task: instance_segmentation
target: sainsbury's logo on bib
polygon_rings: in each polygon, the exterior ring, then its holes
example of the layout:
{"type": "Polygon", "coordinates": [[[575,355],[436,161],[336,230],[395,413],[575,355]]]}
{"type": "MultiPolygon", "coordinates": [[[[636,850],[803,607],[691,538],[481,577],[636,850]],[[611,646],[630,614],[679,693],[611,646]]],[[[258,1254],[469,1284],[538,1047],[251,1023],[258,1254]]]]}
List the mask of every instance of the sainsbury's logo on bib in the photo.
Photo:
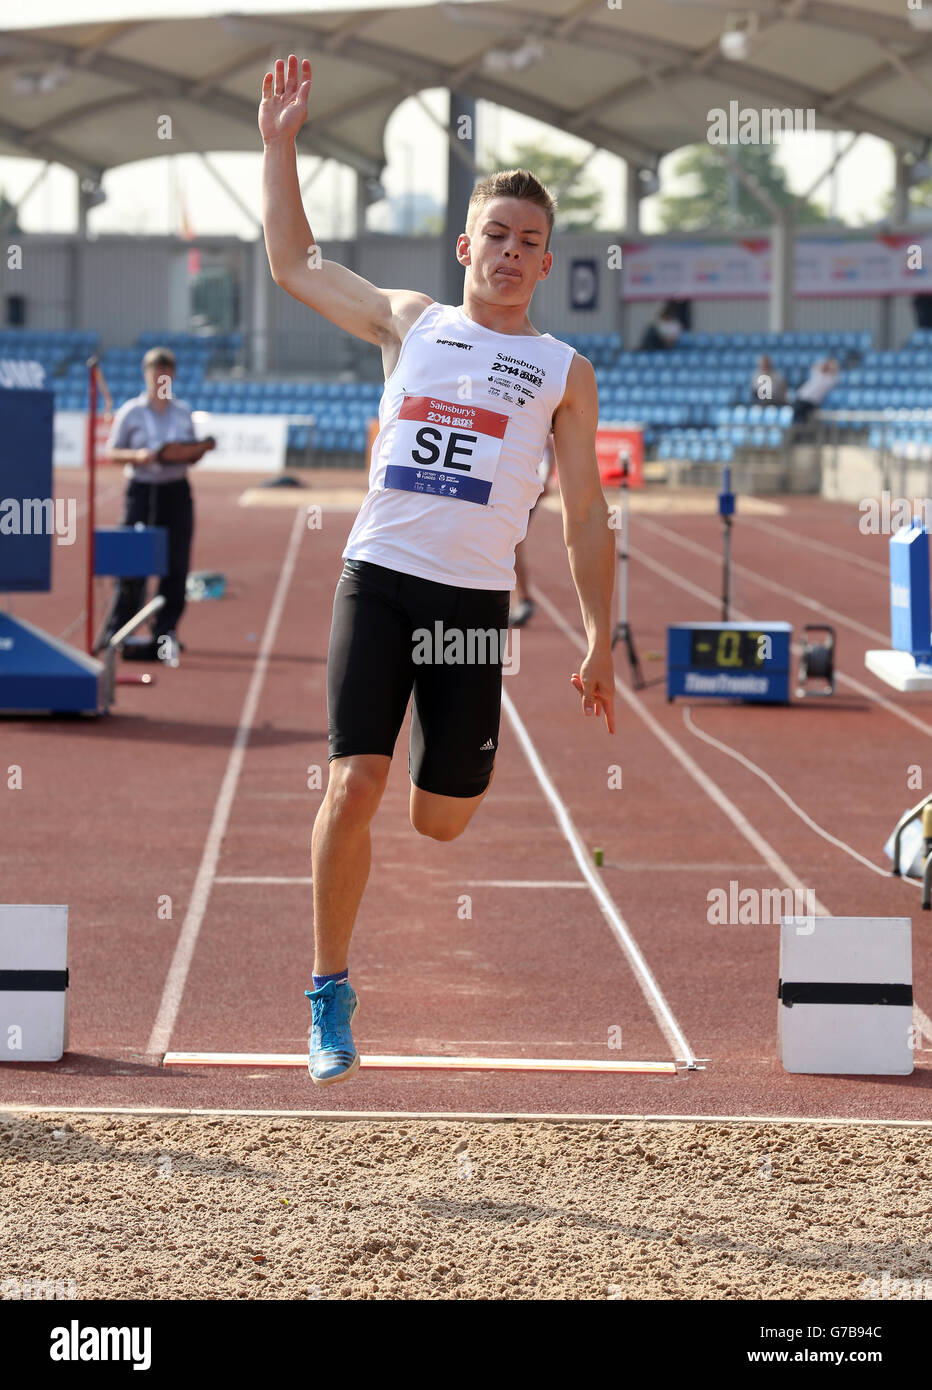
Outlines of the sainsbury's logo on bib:
{"type": "Polygon", "coordinates": [[[385,487],[442,496],[487,505],[498,462],[509,416],[469,402],[452,402],[427,396],[406,396],[399,412],[385,475],[385,487]]]}

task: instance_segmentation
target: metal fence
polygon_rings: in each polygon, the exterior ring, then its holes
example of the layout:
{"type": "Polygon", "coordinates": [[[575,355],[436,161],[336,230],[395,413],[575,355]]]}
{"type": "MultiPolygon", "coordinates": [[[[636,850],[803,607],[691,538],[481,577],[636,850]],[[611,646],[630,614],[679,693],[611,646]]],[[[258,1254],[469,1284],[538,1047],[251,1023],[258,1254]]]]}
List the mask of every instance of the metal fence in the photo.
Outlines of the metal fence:
{"type": "Polygon", "coordinates": [[[932,496],[932,409],[890,409],[883,410],[847,410],[821,411],[814,419],[824,475],[833,493],[841,496],[841,449],[847,445],[857,445],[874,453],[881,490],[903,496],[916,485],[916,475],[922,478],[926,496],[932,496]]]}

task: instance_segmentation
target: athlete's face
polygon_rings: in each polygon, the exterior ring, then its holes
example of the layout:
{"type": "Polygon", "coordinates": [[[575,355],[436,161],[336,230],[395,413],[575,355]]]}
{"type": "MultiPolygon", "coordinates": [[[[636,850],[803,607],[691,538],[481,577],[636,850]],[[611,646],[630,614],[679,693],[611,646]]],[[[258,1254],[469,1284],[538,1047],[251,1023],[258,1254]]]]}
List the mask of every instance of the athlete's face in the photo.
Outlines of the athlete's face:
{"type": "Polygon", "coordinates": [[[549,224],[544,211],[531,201],[501,196],[490,201],[480,210],[472,236],[462,233],[457,246],[457,258],[465,265],[473,288],[503,304],[529,302],[537,282],[548,276],[552,263],[552,253],[545,250],[549,224]]]}

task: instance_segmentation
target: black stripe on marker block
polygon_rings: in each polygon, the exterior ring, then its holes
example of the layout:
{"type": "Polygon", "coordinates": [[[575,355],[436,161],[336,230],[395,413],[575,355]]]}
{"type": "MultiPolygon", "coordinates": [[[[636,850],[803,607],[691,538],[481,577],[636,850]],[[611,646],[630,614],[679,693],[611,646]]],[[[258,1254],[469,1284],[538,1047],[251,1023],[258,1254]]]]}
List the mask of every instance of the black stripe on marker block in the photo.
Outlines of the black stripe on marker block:
{"type": "Polygon", "coordinates": [[[64,991],[68,986],[69,980],[67,967],[65,970],[36,970],[24,969],[0,970],[0,991],[64,991]]]}
{"type": "Polygon", "coordinates": [[[911,984],[877,983],[812,982],[782,981],[778,982],[778,997],[788,1009],[796,1004],[836,1004],[913,1006],[913,993],[911,984]]]}

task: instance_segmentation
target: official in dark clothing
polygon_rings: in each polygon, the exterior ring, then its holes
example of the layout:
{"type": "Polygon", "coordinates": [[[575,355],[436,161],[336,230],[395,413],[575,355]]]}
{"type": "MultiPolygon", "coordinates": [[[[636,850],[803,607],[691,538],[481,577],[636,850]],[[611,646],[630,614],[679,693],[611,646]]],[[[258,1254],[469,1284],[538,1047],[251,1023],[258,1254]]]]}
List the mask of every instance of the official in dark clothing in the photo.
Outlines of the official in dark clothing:
{"type": "MultiPolygon", "coordinates": [[[[193,503],[186,463],[160,462],[157,455],[164,444],[195,440],[190,406],[172,395],[176,361],[171,349],[156,347],[145,353],[142,364],[146,390],[123,404],[116,413],[107,446],[111,462],[124,464],[124,475],[129,479],[121,525],[132,526],[138,523],[167,528],[168,571],[161,579],[158,591],[166,601],[152,618],[151,630],[155,643],[167,636],[177,643],[176,630],[184,608],[194,524],[193,503]]],[[[101,646],[142,608],[146,601],[146,576],[120,579],[101,642],[101,646]]]]}

